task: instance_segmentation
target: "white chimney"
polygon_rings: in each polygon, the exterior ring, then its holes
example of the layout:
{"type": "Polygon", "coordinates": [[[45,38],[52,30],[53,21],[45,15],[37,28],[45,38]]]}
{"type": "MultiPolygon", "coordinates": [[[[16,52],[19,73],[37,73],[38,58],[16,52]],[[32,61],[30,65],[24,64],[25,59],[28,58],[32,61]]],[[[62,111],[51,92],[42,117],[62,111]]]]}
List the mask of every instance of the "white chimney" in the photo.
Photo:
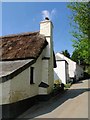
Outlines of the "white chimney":
{"type": "MultiPolygon", "coordinates": [[[[43,82],[49,85],[49,86],[46,91],[47,91],[47,94],[51,92],[53,88],[54,80],[53,65],[53,25],[51,21],[47,18],[45,20],[40,23],[40,34],[44,35],[45,36],[48,43],[48,44],[44,50],[44,52],[43,57],[46,59],[43,59],[42,64],[43,68],[42,66],[42,78],[43,82]]],[[[42,89],[41,91],[43,92],[42,89]]]]}
{"type": "Polygon", "coordinates": [[[45,18],[45,20],[40,22],[40,34],[44,35],[45,36],[48,43],[48,45],[46,49],[47,49],[46,52],[47,50],[46,54],[46,57],[50,57],[52,53],[53,49],[53,25],[51,21],[47,18],[45,18]]]}

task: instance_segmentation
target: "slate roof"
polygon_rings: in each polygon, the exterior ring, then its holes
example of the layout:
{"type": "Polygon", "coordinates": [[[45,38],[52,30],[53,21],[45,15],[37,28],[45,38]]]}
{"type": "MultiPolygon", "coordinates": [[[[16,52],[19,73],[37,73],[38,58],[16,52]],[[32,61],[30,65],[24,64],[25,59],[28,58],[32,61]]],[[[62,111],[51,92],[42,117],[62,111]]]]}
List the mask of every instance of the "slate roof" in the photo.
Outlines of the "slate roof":
{"type": "Polygon", "coordinates": [[[65,61],[68,65],[68,62],[63,58],[62,58],[56,54],[55,57],[57,62],[58,61],[65,61]]]}
{"type": "Polygon", "coordinates": [[[39,32],[27,32],[29,33],[18,34],[6,36],[0,37],[0,51],[2,51],[0,56],[0,60],[13,60],[28,59],[34,59],[38,58],[44,48],[47,46],[48,42],[47,42],[45,37],[44,36],[39,34],[39,32]]]}
{"type": "Polygon", "coordinates": [[[29,60],[25,60],[11,61],[0,61],[0,66],[2,67],[2,71],[0,71],[0,76],[3,75],[1,76],[6,76],[6,75],[11,73],[15,71],[19,68],[32,61],[33,59],[29,60]],[[1,75],[1,73],[2,73],[2,74],[1,75]]]}
{"type": "Polygon", "coordinates": [[[0,73],[0,83],[3,82],[8,81],[6,80],[12,79],[12,78],[20,73],[31,65],[35,63],[37,61],[34,59],[30,59],[28,60],[24,60],[10,61],[0,61],[0,70],[1,68],[0,73]]]}

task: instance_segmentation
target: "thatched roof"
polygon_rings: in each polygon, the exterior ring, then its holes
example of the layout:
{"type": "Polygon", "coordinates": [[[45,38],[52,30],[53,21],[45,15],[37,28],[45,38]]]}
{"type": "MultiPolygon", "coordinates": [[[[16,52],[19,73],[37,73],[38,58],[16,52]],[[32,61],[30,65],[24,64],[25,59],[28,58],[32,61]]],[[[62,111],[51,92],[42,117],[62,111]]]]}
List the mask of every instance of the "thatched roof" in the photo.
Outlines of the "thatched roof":
{"type": "Polygon", "coordinates": [[[48,43],[45,38],[45,37],[39,34],[39,32],[32,32],[34,33],[29,33],[19,34],[7,36],[0,37],[0,48],[2,51],[0,57],[1,60],[13,60],[22,59],[26,59],[28,58],[33,59],[31,58],[35,59],[41,54],[42,50],[46,47],[48,43]]]}

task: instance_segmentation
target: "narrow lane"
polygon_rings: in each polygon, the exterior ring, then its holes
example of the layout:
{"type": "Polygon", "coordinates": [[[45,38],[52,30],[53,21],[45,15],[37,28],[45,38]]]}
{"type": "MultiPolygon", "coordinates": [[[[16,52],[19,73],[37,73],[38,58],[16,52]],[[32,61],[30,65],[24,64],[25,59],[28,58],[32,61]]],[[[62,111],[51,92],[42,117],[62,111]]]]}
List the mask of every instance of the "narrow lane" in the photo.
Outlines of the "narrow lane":
{"type": "Polygon", "coordinates": [[[82,80],[84,81],[80,81],[77,83],[73,84],[69,90],[61,96],[62,95],[59,95],[53,98],[46,102],[41,102],[38,104],[34,106],[18,118],[29,118],[27,119],[34,118],[88,118],[88,93],[90,92],[90,88],[88,88],[88,81],[90,81],[90,80],[82,80]]]}

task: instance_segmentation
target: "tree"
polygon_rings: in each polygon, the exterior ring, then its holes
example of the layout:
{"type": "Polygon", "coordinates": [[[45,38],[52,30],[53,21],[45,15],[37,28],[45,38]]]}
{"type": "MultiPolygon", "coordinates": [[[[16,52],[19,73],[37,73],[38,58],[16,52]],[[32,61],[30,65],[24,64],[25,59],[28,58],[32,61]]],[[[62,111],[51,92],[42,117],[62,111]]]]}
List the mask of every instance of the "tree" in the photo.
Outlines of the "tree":
{"type": "Polygon", "coordinates": [[[78,63],[79,63],[78,58],[79,55],[77,50],[74,50],[72,55],[71,58],[72,60],[78,63]]]}
{"type": "Polygon", "coordinates": [[[69,8],[71,9],[72,13],[72,14],[71,18],[73,22],[72,21],[74,29],[75,30],[73,35],[75,35],[73,36],[80,40],[82,37],[90,37],[90,2],[73,2],[69,4],[68,7],[69,8]]]}
{"type": "Polygon", "coordinates": [[[85,64],[89,64],[90,66],[90,2],[73,2],[69,4],[68,7],[69,8],[71,9],[72,13],[71,20],[73,24],[72,23],[73,29],[72,34],[74,38],[73,42],[73,46],[75,49],[74,53],[73,51],[73,56],[71,57],[75,57],[75,55],[76,55],[78,60],[81,60],[82,59],[85,64]],[[77,53],[77,56],[76,54],[77,53]]]}
{"type": "Polygon", "coordinates": [[[72,56],[71,57],[72,60],[81,65],[85,66],[85,63],[83,57],[81,56],[80,55],[77,49],[76,48],[73,52],[72,56]]]}
{"type": "Polygon", "coordinates": [[[70,58],[70,54],[69,54],[68,50],[65,50],[61,52],[63,55],[69,58],[70,58]]]}

